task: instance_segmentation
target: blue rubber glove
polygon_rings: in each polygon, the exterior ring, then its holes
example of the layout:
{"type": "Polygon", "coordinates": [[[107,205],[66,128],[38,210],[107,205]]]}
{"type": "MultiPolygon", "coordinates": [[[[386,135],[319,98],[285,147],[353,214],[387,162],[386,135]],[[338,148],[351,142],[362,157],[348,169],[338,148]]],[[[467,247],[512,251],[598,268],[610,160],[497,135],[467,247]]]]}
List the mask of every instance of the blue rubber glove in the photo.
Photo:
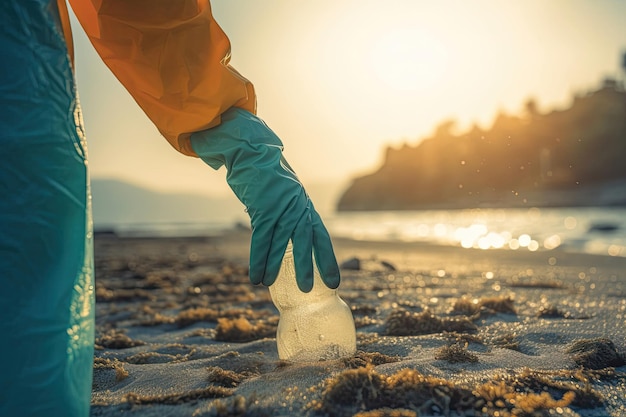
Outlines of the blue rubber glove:
{"type": "Polygon", "coordinates": [[[313,288],[313,258],[316,263],[323,281],[329,288],[338,288],[340,281],[340,274],[329,234],[300,181],[283,156],[283,143],[260,118],[240,108],[231,108],[223,114],[221,125],[191,135],[191,143],[194,150],[201,159],[216,170],[223,166],[227,168],[227,182],[238,198],[246,207],[251,220],[252,232],[250,251],[250,279],[253,284],[271,285],[277,277],[288,242],[292,241],[297,283],[301,291],[308,292],[313,288]]]}

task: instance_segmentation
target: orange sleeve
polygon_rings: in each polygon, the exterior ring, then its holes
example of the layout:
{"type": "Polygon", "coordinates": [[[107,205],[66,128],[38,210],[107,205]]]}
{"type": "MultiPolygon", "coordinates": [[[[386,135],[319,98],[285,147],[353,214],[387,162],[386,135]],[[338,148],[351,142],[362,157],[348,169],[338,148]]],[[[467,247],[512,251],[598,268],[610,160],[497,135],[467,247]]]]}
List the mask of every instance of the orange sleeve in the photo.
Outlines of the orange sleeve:
{"type": "Polygon", "coordinates": [[[70,20],[65,0],[57,0],[57,7],[61,24],[63,30],[63,34],[65,39],[68,52],[72,66],[74,68],[74,50],[72,36],[70,20]]]}
{"type": "Polygon", "coordinates": [[[209,0],[69,0],[72,8],[95,49],[108,67],[125,87],[171,145],[184,154],[195,156],[189,141],[190,134],[219,124],[221,113],[234,106],[256,113],[256,98],[253,85],[230,66],[230,42],[226,35],[213,18],[209,0]]]}

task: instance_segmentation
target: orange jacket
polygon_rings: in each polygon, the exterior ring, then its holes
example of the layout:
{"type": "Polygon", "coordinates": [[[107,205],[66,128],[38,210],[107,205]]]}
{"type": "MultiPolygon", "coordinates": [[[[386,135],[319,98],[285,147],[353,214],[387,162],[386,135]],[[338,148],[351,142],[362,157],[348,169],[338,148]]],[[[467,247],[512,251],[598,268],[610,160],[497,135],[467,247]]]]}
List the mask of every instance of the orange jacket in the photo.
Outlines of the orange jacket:
{"type": "MultiPolygon", "coordinates": [[[[209,0],[69,0],[73,10],[95,49],[108,67],[129,92],[171,145],[183,154],[194,156],[189,139],[191,133],[219,125],[221,113],[234,106],[256,113],[256,98],[253,85],[229,65],[230,55],[230,42],[226,35],[213,18],[209,0]]],[[[63,0],[57,0],[69,49],[72,54],[72,45],[66,6],[63,0]]]]}

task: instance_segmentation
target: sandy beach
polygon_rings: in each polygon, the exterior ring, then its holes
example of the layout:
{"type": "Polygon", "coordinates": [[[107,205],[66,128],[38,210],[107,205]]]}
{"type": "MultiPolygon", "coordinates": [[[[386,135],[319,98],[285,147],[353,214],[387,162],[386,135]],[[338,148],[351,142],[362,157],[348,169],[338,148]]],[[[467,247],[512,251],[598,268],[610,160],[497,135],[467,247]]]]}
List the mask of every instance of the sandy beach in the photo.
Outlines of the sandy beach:
{"type": "Polygon", "coordinates": [[[279,317],[266,288],[249,284],[247,273],[249,232],[237,231],[222,236],[182,238],[140,238],[97,235],[95,241],[96,279],[96,344],[91,416],[360,416],[625,416],[626,408],[626,258],[575,254],[555,250],[532,252],[466,249],[413,243],[334,240],[338,260],[343,265],[340,295],[352,309],[357,329],[357,353],[353,358],[302,364],[288,363],[278,359],[275,334],[279,317]]]}

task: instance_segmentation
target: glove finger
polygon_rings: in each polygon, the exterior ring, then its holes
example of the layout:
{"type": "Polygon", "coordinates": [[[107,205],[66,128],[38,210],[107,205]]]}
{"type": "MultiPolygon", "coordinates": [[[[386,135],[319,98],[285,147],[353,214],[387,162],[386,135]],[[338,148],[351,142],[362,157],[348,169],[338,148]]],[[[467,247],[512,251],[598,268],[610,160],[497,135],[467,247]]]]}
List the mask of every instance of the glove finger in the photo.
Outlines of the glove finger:
{"type": "Polygon", "coordinates": [[[272,243],[267,261],[264,275],[262,281],[263,285],[270,286],[274,283],[279,273],[289,239],[288,235],[278,238],[276,234],[272,243]]]}
{"type": "Polygon", "coordinates": [[[257,215],[248,211],[252,218],[252,227],[253,231],[251,240],[250,259],[250,279],[253,284],[262,284],[268,286],[274,282],[279,272],[286,247],[291,236],[296,223],[294,220],[289,221],[284,214],[297,209],[298,199],[291,200],[282,213],[273,217],[257,215]]]}
{"type": "Polygon", "coordinates": [[[250,249],[249,276],[250,281],[255,285],[261,284],[263,282],[268,260],[270,256],[271,244],[274,239],[274,233],[275,227],[273,223],[267,221],[253,225],[253,230],[251,238],[250,249]]]}
{"type": "Polygon", "coordinates": [[[267,243],[268,247],[268,254],[262,280],[263,285],[268,286],[272,285],[275,281],[279,272],[288,242],[291,237],[293,227],[288,227],[290,226],[279,223],[274,227],[272,239],[267,243]]]}
{"type": "Polygon", "coordinates": [[[279,272],[287,245],[289,241],[292,237],[302,218],[308,211],[306,196],[302,193],[293,197],[285,207],[277,222],[274,227],[272,240],[268,242],[269,250],[267,261],[265,267],[265,274],[262,283],[268,286],[273,284],[279,272]]]}
{"type": "Polygon", "coordinates": [[[292,237],[293,245],[293,250],[297,285],[301,291],[306,293],[310,292],[314,284],[313,258],[312,254],[313,234],[310,212],[307,209],[297,224],[292,237]]]}
{"type": "Polygon", "coordinates": [[[313,237],[312,239],[315,262],[325,285],[332,289],[338,288],[341,280],[339,267],[336,258],[333,248],[331,239],[329,234],[318,213],[313,208],[311,213],[313,237]]]}

